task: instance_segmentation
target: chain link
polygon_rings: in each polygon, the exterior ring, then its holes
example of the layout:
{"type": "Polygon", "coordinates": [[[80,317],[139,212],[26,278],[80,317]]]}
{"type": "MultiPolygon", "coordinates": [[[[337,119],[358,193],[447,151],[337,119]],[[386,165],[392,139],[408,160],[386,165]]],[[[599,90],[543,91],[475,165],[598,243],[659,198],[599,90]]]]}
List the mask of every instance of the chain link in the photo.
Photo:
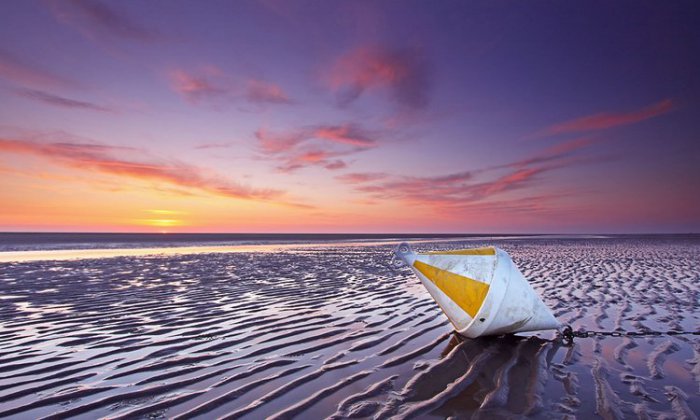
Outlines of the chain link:
{"type": "Polygon", "coordinates": [[[661,336],[666,335],[670,336],[687,335],[700,335],[700,331],[677,331],[673,330],[665,331],[574,331],[570,325],[566,325],[561,331],[561,334],[564,339],[571,342],[575,338],[602,337],[640,337],[661,336]]]}

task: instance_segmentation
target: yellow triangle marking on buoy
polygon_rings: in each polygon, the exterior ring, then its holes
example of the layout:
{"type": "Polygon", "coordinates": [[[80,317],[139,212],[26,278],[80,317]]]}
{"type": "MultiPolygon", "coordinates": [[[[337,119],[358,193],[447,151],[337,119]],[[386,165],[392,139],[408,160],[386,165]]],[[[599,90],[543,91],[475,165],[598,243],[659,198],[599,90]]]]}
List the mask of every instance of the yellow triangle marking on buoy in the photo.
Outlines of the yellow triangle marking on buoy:
{"type": "Polygon", "coordinates": [[[491,247],[485,248],[478,248],[457,250],[445,251],[435,251],[427,252],[424,254],[439,255],[495,255],[495,248],[491,247]]]}
{"type": "Polygon", "coordinates": [[[420,261],[416,260],[413,265],[419,271],[427,278],[432,281],[435,285],[469,315],[474,318],[481,307],[489,291],[489,285],[485,283],[429,265],[420,261]]]}

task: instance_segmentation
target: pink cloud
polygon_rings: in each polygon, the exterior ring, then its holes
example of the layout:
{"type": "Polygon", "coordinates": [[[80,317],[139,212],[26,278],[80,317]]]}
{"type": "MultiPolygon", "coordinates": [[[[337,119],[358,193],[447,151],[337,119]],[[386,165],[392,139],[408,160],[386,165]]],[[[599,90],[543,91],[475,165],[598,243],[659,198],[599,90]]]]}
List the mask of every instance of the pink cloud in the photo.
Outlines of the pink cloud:
{"type": "Polygon", "coordinates": [[[488,200],[503,193],[526,187],[537,175],[553,168],[534,168],[513,170],[492,180],[477,182],[470,182],[459,174],[452,174],[436,177],[394,177],[385,179],[378,183],[364,183],[355,187],[357,191],[369,194],[370,198],[387,200],[387,199],[403,201],[411,205],[426,206],[444,210],[451,208],[460,208],[466,205],[488,200]]]}
{"type": "Polygon", "coordinates": [[[312,150],[310,151],[304,152],[297,156],[296,155],[296,159],[301,162],[317,163],[318,162],[323,161],[329,157],[331,153],[321,150],[312,150]]]}
{"type": "Polygon", "coordinates": [[[302,142],[306,140],[305,136],[301,133],[273,133],[266,129],[262,128],[256,131],[255,136],[259,142],[262,151],[267,154],[276,154],[289,151],[302,142]]]}
{"type": "Polygon", "coordinates": [[[558,167],[540,166],[532,168],[520,168],[506,174],[492,181],[474,185],[472,188],[472,196],[477,199],[494,195],[503,192],[521,188],[527,185],[535,176],[558,167]]]}
{"type": "Polygon", "coordinates": [[[244,84],[227,75],[219,68],[214,65],[202,66],[194,71],[179,69],[171,70],[168,74],[171,88],[188,102],[197,105],[207,102],[221,104],[228,102],[245,101],[251,104],[259,105],[272,104],[289,104],[294,103],[278,85],[272,83],[254,79],[249,80],[244,84]]]}
{"type": "Polygon", "coordinates": [[[249,102],[261,104],[265,103],[278,104],[291,104],[292,102],[288,95],[284,92],[282,88],[278,85],[260,80],[252,79],[248,81],[247,88],[246,97],[249,102]]]}
{"type": "Polygon", "coordinates": [[[346,165],[344,161],[340,160],[329,160],[341,154],[335,152],[316,149],[311,150],[303,151],[286,156],[278,169],[284,172],[290,172],[309,166],[322,166],[330,170],[334,170],[344,168],[346,165]]]}
{"type": "Polygon", "coordinates": [[[360,152],[376,146],[376,140],[360,126],[353,124],[344,125],[335,125],[313,126],[290,132],[272,132],[263,128],[256,131],[255,135],[258,141],[262,152],[272,158],[283,162],[278,167],[281,171],[288,172],[300,169],[309,166],[321,166],[331,170],[343,169],[347,166],[346,162],[337,158],[360,152]]]}
{"type": "Polygon", "coordinates": [[[514,168],[561,159],[570,154],[602,140],[601,138],[583,137],[557,143],[545,149],[540,151],[532,156],[524,159],[508,163],[504,165],[500,165],[487,169],[514,168]]]}
{"type": "Polygon", "coordinates": [[[368,148],[376,145],[376,141],[370,137],[370,134],[366,132],[361,128],[354,124],[343,124],[345,125],[327,126],[320,126],[314,129],[311,135],[316,138],[327,140],[333,142],[341,143],[355,146],[363,148],[368,148]]]}
{"type": "Polygon", "coordinates": [[[355,190],[366,195],[371,199],[384,200],[397,200],[410,205],[426,206],[442,211],[461,211],[468,207],[475,209],[481,206],[488,208],[489,204],[498,200],[510,202],[515,199],[507,193],[520,190],[524,191],[539,185],[538,181],[543,174],[575,165],[605,161],[610,159],[605,157],[572,157],[571,154],[597,141],[589,138],[581,138],[567,141],[551,146],[528,158],[488,168],[453,173],[444,175],[419,177],[411,176],[394,176],[384,173],[353,173],[336,177],[339,181],[354,185],[355,190]]]}
{"type": "Polygon", "coordinates": [[[621,126],[633,124],[665,114],[673,110],[675,106],[671,99],[665,99],[659,102],[638,110],[628,112],[610,113],[600,113],[578,118],[553,125],[529,137],[543,137],[563,134],[601,130],[621,126]]]}
{"type": "Polygon", "coordinates": [[[337,170],[346,168],[347,166],[346,162],[345,162],[341,160],[335,160],[333,161],[328,163],[324,165],[325,168],[329,170],[337,170]]]}
{"type": "Polygon", "coordinates": [[[215,149],[222,149],[229,148],[234,146],[238,143],[234,141],[229,142],[206,143],[195,146],[196,147],[194,148],[198,150],[215,149]]]}
{"type": "Polygon", "coordinates": [[[392,99],[399,104],[411,108],[423,108],[428,102],[428,93],[430,86],[430,80],[428,67],[421,52],[413,49],[395,50],[374,46],[357,48],[339,57],[324,74],[324,79],[328,86],[338,94],[338,99],[342,105],[346,105],[354,101],[366,91],[386,89],[390,94],[392,99]]]}
{"type": "Polygon", "coordinates": [[[227,96],[230,92],[230,88],[228,88],[222,80],[222,72],[216,67],[209,66],[202,69],[195,74],[195,73],[179,69],[171,71],[169,75],[172,89],[183,97],[187,101],[193,104],[197,104],[204,100],[220,99],[227,96]]]}
{"type": "Polygon", "coordinates": [[[350,184],[357,184],[366,183],[372,181],[376,181],[386,179],[389,175],[385,173],[378,172],[376,173],[350,173],[342,175],[337,176],[336,179],[342,182],[350,184]]]}
{"type": "Polygon", "coordinates": [[[130,157],[134,155],[142,156],[143,152],[133,148],[119,147],[94,143],[76,142],[45,142],[34,140],[24,140],[0,138],[0,153],[11,153],[35,155],[63,165],[87,171],[96,171],[108,174],[163,183],[177,187],[183,187],[232,198],[256,200],[273,200],[282,196],[284,192],[273,189],[258,189],[246,186],[213,174],[195,166],[180,162],[169,162],[149,161],[130,157]]]}

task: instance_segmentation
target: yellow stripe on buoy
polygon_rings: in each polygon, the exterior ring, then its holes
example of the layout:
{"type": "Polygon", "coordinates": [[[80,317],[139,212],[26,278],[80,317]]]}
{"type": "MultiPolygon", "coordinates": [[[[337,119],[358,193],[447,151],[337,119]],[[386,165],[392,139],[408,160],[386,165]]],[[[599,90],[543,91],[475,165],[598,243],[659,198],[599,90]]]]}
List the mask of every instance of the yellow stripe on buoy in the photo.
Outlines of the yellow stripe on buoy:
{"type": "Polygon", "coordinates": [[[446,251],[437,251],[427,252],[423,254],[442,255],[495,255],[495,248],[491,247],[485,248],[478,248],[458,250],[446,251]]]}
{"type": "Polygon", "coordinates": [[[481,307],[489,291],[489,285],[485,283],[432,266],[417,260],[412,265],[427,278],[432,281],[435,285],[469,315],[474,318],[481,307]]]}

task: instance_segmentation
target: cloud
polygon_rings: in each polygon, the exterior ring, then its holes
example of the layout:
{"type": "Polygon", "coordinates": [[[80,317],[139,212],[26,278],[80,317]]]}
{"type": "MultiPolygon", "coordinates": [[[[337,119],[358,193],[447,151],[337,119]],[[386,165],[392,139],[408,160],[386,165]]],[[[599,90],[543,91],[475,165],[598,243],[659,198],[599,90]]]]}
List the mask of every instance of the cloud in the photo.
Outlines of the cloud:
{"type": "Polygon", "coordinates": [[[188,102],[194,105],[205,103],[221,104],[242,101],[255,105],[284,104],[292,104],[293,102],[280,86],[272,83],[250,78],[246,83],[236,82],[219,68],[211,65],[201,67],[194,71],[179,69],[171,70],[168,74],[171,88],[188,102]]]}
{"type": "Polygon", "coordinates": [[[514,190],[522,188],[526,186],[538,175],[561,167],[556,165],[548,166],[529,167],[516,169],[499,177],[494,180],[473,185],[469,188],[472,199],[477,200],[491,196],[500,193],[514,190]]]}
{"type": "Polygon", "coordinates": [[[228,148],[234,146],[238,142],[221,142],[219,143],[207,143],[196,146],[195,145],[195,149],[199,150],[214,149],[219,149],[228,148]]]}
{"type": "Polygon", "coordinates": [[[50,3],[51,9],[58,20],[77,29],[86,37],[92,40],[104,37],[118,38],[142,42],[153,42],[163,37],[151,27],[139,23],[130,16],[113,7],[116,3],[109,4],[96,0],[72,0],[70,1],[54,1],[50,3]]]}
{"type": "Polygon", "coordinates": [[[339,57],[324,74],[323,78],[329,87],[336,93],[340,105],[347,105],[353,102],[366,92],[371,91],[386,90],[393,101],[403,107],[414,109],[423,108],[428,104],[431,81],[429,67],[423,54],[418,49],[391,49],[376,46],[358,48],[339,57]]]}
{"type": "Polygon", "coordinates": [[[346,153],[342,153],[317,149],[312,149],[285,156],[282,160],[283,163],[278,166],[278,169],[283,172],[290,172],[309,166],[321,166],[329,170],[338,170],[347,167],[347,164],[341,159],[333,159],[346,153]]]}
{"type": "Polygon", "coordinates": [[[288,95],[278,85],[260,80],[250,79],[247,84],[246,97],[249,102],[257,104],[291,104],[292,102],[288,95]]]}
{"type": "Polygon", "coordinates": [[[460,172],[447,175],[426,178],[427,180],[436,184],[450,184],[448,183],[467,181],[473,178],[473,174],[471,171],[467,171],[463,172],[460,172]]]}
{"type": "Polygon", "coordinates": [[[495,166],[488,169],[513,168],[526,166],[560,159],[569,154],[578,150],[586,147],[602,140],[601,138],[589,137],[583,137],[564,141],[553,145],[529,157],[502,165],[495,166]]]}
{"type": "Polygon", "coordinates": [[[284,172],[290,172],[311,165],[317,165],[326,167],[330,166],[330,169],[339,169],[333,164],[337,162],[332,162],[328,159],[334,158],[338,154],[333,152],[317,149],[313,149],[309,150],[303,151],[284,157],[283,162],[278,168],[280,170],[284,172]]]}
{"type": "Polygon", "coordinates": [[[192,104],[197,104],[204,101],[218,100],[227,97],[230,93],[231,89],[220,80],[222,73],[217,67],[209,66],[204,68],[197,74],[180,69],[171,71],[169,75],[172,89],[183,97],[188,102],[192,104]]]}
{"type": "MultiPolygon", "coordinates": [[[[506,194],[517,190],[525,191],[538,185],[537,180],[545,173],[580,164],[600,162],[604,158],[580,157],[572,156],[573,153],[592,144],[597,140],[585,138],[566,141],[544,149],[530,157],[487,168],[456,172],[442,175],[418,177],[412,176],[394,176],[382,172],[354,173],[337,176],[337,180],[352,185],[356,191],[362,193],[372,200],[396,200],[411,205],[426,206],[445,212],[455,211],[459,212],[468,209],[488,208],[498,202],[516,204],[515,198],[506,194]]],[[[522,206],[524,202],[532,203],[521,196],[517,206],[522,206]]]]}
{"type": "Polygon", "coordinates": [[[374,173],[350,173],[342,175],[336,176],[335,179],[348,184],[358,184],[385,179],[390,176],[388,174],[380,172],[374,173]]]}
{"type": "Polygon", "coordinates": [[[532,182],[535,176],[552,169],[548,167],[511,170],[491,180],[478,182],[470,182],[473,176],[468,176],[463,173],[458,173],[432,177],[392,177],[377,183],[364,183],[354,187],[358,191],[368,194],[371,198],[385,200],[389,199],[402,201],[414,205],[428,206],[444,210],[451,208],[460,208],[467,204],[472,204],[489,199],[502,193],[523,188],[532,182]]]}
{"type": "Polygon", "coordinates": [[[664,100],[635,111],[615,113],[600,113],[579,118],[552,125],[529,137],[532,138],[544,137],[564,134],[585,132],[608,129],[619,126],[630,125],[665,114],[673,110],[675,106],[671,99],[664,99],[664,100]]]}
{"type": "Polygon", "coordinates": [[[249,187],[208,172],[198,167],[177,161],[167,162],[139,159],[133,156],[143,157],[143,151],[134,148],[113,146],[94,143],[62,141],[46,141],[0,138],[0,153],[14,153],[38,156],[63,165],[87,171],[96,171],[107,174],[166,184],[172,187],[181,187],[232,198],[267,201],[279,199],[284,192],[274,189],[260,189],[249,187]]]}
{"type": "Polygon", "coordinates": [[[282,162],[277,168],[284,172],[291,172],[309,166],[321,166],[331,170],[346,168],[347,164],[338,158],[376,147],[377,143],[372,134],[357,124],[342,124],[340,125],[327,125],[311,126],[288,132],[271,132],[263,127],[254,133],[260,145],[260,150],[267,156],[282,162]]]}
{"type": "Polygon", "coordinates": [[[20,96],[47,104],[54,106],[87,110],[102,112],[113,112],[112,108],[105,107],[94,103],[67,98],[42,91],[30,89],[16,89],[15,93],[20,96]]]}
{"type": "Polygon", "coordinates": [[[41,68],[33,63],[30,63],[6,51],[0,49],[0,77],[11,81],[19,85],[46,88],[74,88],[79,87],[78,83],[41,68]]]}
{"type": "Polygon", "coordinates": [[[259,142],[262,151],[267,154],[277,154],[289,151],[302,142],[306,140],[306,138],[303,133],[298,133],[294,132],[290,133],[273,133],[263,127],[255,132],[255,136],[259,142]]]}
{"type": "Polygon", "coordinates": [[[342,124],[344,125],[326,126],[318,126],[312,129],[311,132],[310,137],[326,140],[332,142],[347,144],[363,148],[375,147],[377,141],[371,138],[371,134],[356,124],[342,124]]]}
{"type": "Polygon", "coordinates": [[[336,160],[325,164],[325,166],[324,167],[329,170],[337,170],[346,168],[347,166],[346,162],[345,162],[341,160],[336,160]]]}
{"type": "Polygon", "coordinates": [[[461,218],[468,218],[473,217],[479,220],[483,223],[488,223],[489,219],[493,218],[493,223],[500,225],[503,223],[503,215],[507,216],[509,220],[528,218],[532,216],[545,217],[559,216],[564,212],[571,212],[577,210],[560,202],[560,200],[568,195],[559,191],[555,193],[531,195],[526,197],[502,199],[498,199],[480,202],[466,202],[458,204],[449,209],[456,215],[461,218]]]}

